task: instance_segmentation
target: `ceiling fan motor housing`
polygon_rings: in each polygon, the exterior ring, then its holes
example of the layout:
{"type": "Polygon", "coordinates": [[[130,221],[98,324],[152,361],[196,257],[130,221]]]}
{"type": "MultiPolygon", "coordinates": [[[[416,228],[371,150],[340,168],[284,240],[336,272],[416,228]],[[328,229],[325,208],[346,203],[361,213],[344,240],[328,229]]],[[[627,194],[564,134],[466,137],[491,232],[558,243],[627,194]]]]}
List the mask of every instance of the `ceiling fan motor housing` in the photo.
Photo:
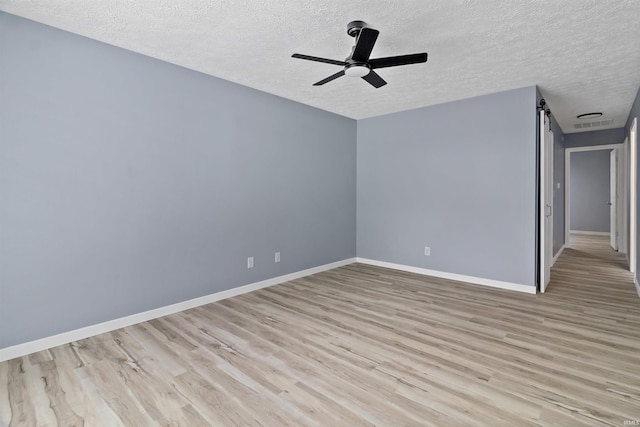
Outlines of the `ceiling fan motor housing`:
{"type": "Polygon", "coordinates": [[[369,26],[366,22],[358,20],[354,20],[356,21],[351,21],[347,26],[347,34],[352,37],[357,37],[357,36],[363,28],[367,28],[369,26]]]}

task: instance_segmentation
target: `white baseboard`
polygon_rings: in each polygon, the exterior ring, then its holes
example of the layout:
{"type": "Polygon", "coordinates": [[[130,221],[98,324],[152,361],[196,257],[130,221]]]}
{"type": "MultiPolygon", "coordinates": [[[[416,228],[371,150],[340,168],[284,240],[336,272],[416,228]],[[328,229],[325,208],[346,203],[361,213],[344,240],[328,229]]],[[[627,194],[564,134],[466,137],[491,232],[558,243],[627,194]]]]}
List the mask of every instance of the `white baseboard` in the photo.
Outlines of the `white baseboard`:
{"type": "Polygon", "coordinates": [[[636,289],[637,292],[639,297],[640,297],[640,285],[637,279],[634,274],[634,282],[636,289]]]}
{"type": "Polygon", "coordinates": [[[551,264],[552,268],[553,266],[564,250],[566,245],[563,245],[556,254],[553,258],[551,264]]]}
{"type": "Polygon", "coordinates": [[[602,236],[610,236],[610,232],[604,232],[588,231],[574,230],[570,230],[570,234],[583,235],[602,236]]]}
{"type": "Polygon", "coordinates": [[[536,294],[536,287],[519,284],[488,279],[470,276],[427,269],[409,266],[362,258],[356,258],[356,262],[371,265],[393,269],[434,277],[442,278],[470,283],[497,288],[510,290],[527,293],[536,294]]]}
{"type": "Polygon", "coordinates": [[[172,314],[228,298],[322,272],[356,262],[356,257],[300,271],[223,291],[197,298],[166,306],[93,325],[13,346],[0,349],[0,362],[23,356],[57,346],[136,324],[172,314]]]}

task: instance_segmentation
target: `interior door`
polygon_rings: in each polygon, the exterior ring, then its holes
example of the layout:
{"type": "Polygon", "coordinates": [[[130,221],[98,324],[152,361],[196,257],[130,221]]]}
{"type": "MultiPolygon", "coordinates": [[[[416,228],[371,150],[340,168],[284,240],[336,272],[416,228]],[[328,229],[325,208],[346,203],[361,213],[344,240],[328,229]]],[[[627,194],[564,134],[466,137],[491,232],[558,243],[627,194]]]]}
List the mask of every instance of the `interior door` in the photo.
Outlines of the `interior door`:
{"type": "Polygon", "coordinates": [[[540,226],[539,263],[540,291],[544,293],[550,280],[550,275],[553,247],[553,135],[549,126],[549,121],[544,111],[540,111],[540,141],[539,186],[540,190],[539,209],[540,226]]]}
{"type": "Polygon", "coordinates": [[[612,149],[610,153],[610,201],[608,202],[610,210],[610,246],[617,251],[618,249],[617,208],[618,204],[617,177],[617,153],[618,149],[612,149]]]}
{"type": "Polygon", "coordinates": [[[619,233],[618,236],[618,251],[628,255],[628,231],[629,205],[628,201],[629,195],[629,180],[628,176],[629,172],[628,157],[629,143],[626,137],[621,148],[618,149],[618,159],[617,164],[618,180],[617,189],[619,198],[619,202],[617,208],[617,221],[619,233]]]}

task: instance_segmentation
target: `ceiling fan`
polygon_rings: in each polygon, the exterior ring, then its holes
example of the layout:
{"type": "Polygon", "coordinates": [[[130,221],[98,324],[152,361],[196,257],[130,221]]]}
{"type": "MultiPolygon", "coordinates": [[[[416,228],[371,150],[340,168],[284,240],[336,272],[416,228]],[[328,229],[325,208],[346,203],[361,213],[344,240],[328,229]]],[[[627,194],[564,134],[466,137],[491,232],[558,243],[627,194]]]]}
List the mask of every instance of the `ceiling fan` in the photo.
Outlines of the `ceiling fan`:
{"type": "Polygon", "coordinates": [[[342,61],[294,53],[291,57],[296,58],[342,66],[343,70],[315,83],[314,86],[318,86],[323,85],[344,75],[362,78],[376,88],[380,88],[388,83],[373,70],[376,69],[427,62],[427,53],[421,53],[371,59],[369,58],[378,36],[379,31],[369,27],[367,23],[363,21],[352,21],[347,26],[347,34],[357,39],[349,57],[342,61]]]}

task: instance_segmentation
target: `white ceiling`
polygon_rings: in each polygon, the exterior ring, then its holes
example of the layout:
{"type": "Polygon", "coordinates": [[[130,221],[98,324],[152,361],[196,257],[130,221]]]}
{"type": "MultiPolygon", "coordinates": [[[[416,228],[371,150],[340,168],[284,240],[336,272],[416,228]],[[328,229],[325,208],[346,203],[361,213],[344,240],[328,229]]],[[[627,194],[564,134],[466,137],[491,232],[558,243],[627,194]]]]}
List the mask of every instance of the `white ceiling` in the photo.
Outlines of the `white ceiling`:
{"type": "Polygon", "coordinates": [[[613,125],[591,129],[623,127],[640,84],[640,0],[524,0],[502,1],[468,0],[314,0],[0,0],[1,10],[179,65],[349,117],[359,119],[537,84],[565,133],[575,132],[576,115],[593,111],[604,111],[603,120],[613,120],[613,125]],[[293,59],[290,54],[299,53],[342,60],[349,54],[354,40],[346,34],[346,24],[352,20],[363,20],[381,32],[371,58],[428,51],[428,63],[378,70],[389,84],[377,90],[360,79],[343,77],[323,86],[313,87],[313,83],[340,70],[338,66],[293,59]]]}

